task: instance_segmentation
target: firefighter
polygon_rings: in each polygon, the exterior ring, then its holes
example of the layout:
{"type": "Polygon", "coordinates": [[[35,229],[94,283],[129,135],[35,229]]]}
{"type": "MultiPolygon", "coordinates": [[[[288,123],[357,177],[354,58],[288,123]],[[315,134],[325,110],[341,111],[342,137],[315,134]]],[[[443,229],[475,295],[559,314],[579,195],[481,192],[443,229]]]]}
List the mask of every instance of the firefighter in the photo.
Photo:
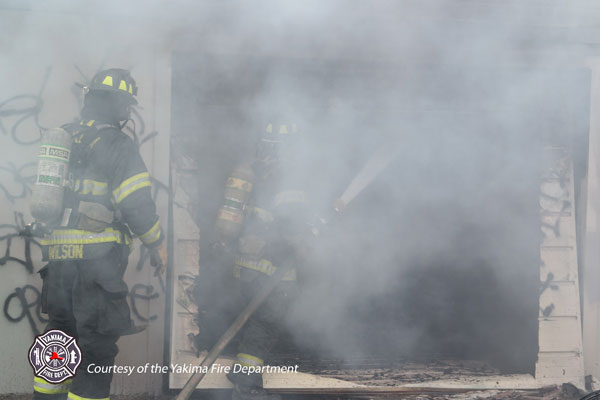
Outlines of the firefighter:
{"type": "MultiPolygon", "coordinates": [[[[238,166],[227,180],[224,205],[218,212],[216,231],[220,249],[229,249],[234,242],[233,273],[235,293],[228,292],[229,304],[239,304],[238,312],[252,299],[272,274],[281,266],[297,266],[306,219],[306,196],[294,173],[298,171],[291,158],[283,155],[297,136],[296,125],[270,123],[257,144],[255,160],[250,167],[238,166]]],[[[285,316],[296,291],[296,271],[294,267],[284,277],[282,281],[250,319],[238,335],[237,367],[227,376],[234,385],[233,399],[274,399],[279,397],[266,394],[262,387],[262,373],[232,373],[242,367],[263,366],[280,334],[285,316]]]]}
{"type": "Polygon", "coordinates": [[[97,73],[85,91],[84,104],[79,122],[63,125],[63,129],[72,135],[72,142],[68,183],[64,192],[63,211],[58,219],[47,224],[48,232],[41,241],[43,260],[50,262],[39,271],[43,280],[42,297],[42,310],[50,316],[46,330],[59,329],[76,338],[82,352],[82,361],[73,380],[54,385],[38,377],[34,377],[34,399],[69,399],[73,400],[108,399],[112,377],[111,373],[88,373],[88,365],[112,366],[118,351],[116,343],[120,336],[138,331],[131,321],[127,300],[128,288],[123,278],[134,233],[150,251],[155,262],[165,267],[167,261],[165,240],[152,198],[150,176],[135,144],[121,129],[129,118],[131,106],[136,105],[137,86],[129,71],[121,69],[109,69],[97,73]]]}

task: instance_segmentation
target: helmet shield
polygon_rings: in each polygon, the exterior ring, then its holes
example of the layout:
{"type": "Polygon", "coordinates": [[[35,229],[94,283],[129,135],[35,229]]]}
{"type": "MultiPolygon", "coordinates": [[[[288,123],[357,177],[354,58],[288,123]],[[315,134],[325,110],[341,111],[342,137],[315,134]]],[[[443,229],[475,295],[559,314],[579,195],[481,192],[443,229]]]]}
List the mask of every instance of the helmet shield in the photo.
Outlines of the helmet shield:
{"type": "Polygon", "coordinates": [[[137,95],[138,88],[135,81],[131,76],[128,70],[116,68],[104,70],[94,75],[88,87],[90,91],[106,91],[118,94],[129,102],[129,104],[137,104],[137,100],[133,97],[137,95]]]}

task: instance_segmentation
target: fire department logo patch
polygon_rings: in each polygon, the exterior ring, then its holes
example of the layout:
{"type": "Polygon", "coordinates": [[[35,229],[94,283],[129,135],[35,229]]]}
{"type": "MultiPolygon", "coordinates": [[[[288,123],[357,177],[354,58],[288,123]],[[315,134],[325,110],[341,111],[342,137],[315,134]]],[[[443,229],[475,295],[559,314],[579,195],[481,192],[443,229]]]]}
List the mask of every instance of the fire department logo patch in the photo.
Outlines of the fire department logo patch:
{"type": "Polygon", "coordinates": [[[60,330],[51,330],[43,334],[37,336],[29,351],[29,361],[34,371],[34,376],[42,378],[51,384],[58,384],[74,376],[78,367],[81,362],[81,351],[77,344],[75,339],[60,330]]]}

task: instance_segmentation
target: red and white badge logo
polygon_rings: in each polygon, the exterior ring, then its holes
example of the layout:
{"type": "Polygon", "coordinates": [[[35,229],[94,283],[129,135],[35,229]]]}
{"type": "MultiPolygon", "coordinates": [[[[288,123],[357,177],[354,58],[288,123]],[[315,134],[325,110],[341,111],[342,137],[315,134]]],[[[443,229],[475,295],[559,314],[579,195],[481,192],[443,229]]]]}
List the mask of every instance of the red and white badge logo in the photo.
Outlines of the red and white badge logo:
{"type": "Polygon", "coordinates": [[[58,384],[75,375],[77,369],[81,362],[81,351],[78,346],[75,339],[60,330],[51,330],[41,335],[37,336],[29,351],[29,361],[34,371],[34,375],[43,379],[50,383],[58,384]]]}

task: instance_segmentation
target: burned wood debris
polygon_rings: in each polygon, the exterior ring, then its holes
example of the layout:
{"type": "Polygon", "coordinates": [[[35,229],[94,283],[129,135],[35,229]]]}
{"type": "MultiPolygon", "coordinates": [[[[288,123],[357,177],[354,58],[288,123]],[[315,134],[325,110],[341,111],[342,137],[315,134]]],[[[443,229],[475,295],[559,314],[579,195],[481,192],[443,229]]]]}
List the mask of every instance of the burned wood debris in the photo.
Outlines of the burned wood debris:
{"type": "Polygon", "coordinates": [[[305,372],[358,383],[365,385],[382,386],[396,386],[404,384],[428,382],[442,379],[447,380],[453,378],[457,380],[465,376],[481,376],[481,377],[498,375],[500,371],[481,361],[457,360],[405,361],[398,361],[392,362],[384,360],[370,360],[353,360],[351,365],[347,364],[340,364],[336,366],[333,362],[314,365],[301,365],[300,368],[308,368],[305,372]]]}

